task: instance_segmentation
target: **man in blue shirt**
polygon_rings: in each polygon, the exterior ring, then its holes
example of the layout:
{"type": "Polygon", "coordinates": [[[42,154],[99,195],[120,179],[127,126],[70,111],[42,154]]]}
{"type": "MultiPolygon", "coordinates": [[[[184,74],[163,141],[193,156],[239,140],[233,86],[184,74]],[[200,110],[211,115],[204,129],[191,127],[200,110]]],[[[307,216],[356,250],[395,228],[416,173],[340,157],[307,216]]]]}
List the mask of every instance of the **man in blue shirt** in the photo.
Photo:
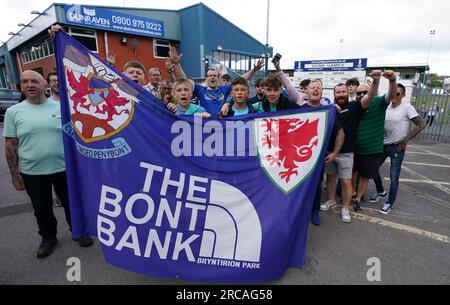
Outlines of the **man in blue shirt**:
{"type": "MultiPolygon", "coordinates": [[[[193,94],[198,100],[200,105],[209,113],[213,116],[217,116],[221,111],[222,107],[226,102],[231,90],[231,84],[220,85],[221,81],[220,74],[217,68],[213,67],[208,69],[206,77],[206,87],[199,84],[195,84],[193,94]]],[[[187,78],[180,64],[181,54],[179,56],[175,47],[171,47],[170,58],[175,66],[178,78],[187,78]]],[[[251,70],[246,73],[243,77],[247,80],[251,79],[255,72],[259,71],[264,65],[264,60],[260,59],[251,70]]]]}

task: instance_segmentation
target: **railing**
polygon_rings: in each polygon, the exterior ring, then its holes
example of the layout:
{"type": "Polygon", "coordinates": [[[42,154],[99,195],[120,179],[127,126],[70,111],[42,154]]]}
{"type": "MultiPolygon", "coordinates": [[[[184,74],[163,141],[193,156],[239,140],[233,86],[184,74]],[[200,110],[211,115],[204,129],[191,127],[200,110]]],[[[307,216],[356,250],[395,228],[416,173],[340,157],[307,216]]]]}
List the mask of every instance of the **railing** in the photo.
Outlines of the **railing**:
{"type": "Polygon", "coordinates": [[[423,121],[427,125],[426,129],[419,134],[417,138],[426,141],[446,143],[450,143],[450,129],[449,125],[450,121],[450,96],[447,91],[442,90],[419,88],[414,88],[411,103],[416,109],[423,121]]]}

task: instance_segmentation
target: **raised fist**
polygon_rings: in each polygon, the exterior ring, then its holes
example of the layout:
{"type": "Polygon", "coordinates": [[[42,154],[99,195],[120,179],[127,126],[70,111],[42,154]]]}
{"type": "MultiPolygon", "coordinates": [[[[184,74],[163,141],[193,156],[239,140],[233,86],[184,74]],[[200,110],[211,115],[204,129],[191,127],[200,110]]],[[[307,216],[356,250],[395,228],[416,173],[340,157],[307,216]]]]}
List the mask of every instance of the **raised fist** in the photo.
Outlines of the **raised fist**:
{"type": "Polygon", "coordinates": [[[387,71],[384,71],[382,75],[386,78],[391,81],[396,80],[396,76],[394,71],[390,70],[385,70],[387,71]]]}
{"type": "Polygon", "coordinates": [[[382,71],[380,70],[373,70],[370,74],[369,76],[374,80],[378,80],[380,79],[382,75],[382,71]]]}

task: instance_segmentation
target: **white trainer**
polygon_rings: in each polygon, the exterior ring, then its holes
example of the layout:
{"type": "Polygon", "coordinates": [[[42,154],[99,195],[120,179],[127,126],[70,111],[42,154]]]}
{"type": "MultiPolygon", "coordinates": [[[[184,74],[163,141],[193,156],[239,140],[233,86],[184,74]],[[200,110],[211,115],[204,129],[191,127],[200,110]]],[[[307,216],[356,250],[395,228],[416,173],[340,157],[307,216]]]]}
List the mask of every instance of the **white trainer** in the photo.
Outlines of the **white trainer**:
{"type": "Polygon", "coordinates": [[[327,201],[323,204],[320,206],[320,208],[322,211],[326,211],[330,209],[331,208],[332,208],[336,205],[336,201],[330,200],[327,201]]]}
{"type": "Polygon", "coordinates": [[[351,218],[350,213],[348,208],[342,208],[341,211],[342,221],[346,223],[347,223],[351,222],[351,218]]]}

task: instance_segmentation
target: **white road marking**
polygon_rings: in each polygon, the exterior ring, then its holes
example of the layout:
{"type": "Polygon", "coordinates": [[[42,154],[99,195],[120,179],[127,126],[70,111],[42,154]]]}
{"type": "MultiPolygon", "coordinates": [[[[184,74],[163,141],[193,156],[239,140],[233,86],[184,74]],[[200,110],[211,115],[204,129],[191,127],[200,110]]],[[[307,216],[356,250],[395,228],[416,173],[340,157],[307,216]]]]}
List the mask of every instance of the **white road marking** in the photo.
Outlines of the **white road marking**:
{"type": "MultiPolygon", "coordinates": [[[[403,169],[420,178],[423,178],[424,180],[433,182],[435,181],[433,181],[427,177],[422,175],[419,173],[414,171],[407,167],[403,165],[402,168],[403,169]]],[[[441,184],[431,183],[432,185],[448,194],[450,194],[450,189],[449,189],[445,187],[441,184]]]]}
{"type": "Polygon", "coordinates": [[[418,146],[410,146],[416,149],[418,149],[424,152],[429,154],[430,155],[437,156],[450,160],[450,156],[443,154],[439,154],[428,150],[418,146]]]}
{"type": "Polygon", "coordinates": [[[442,168],[450,168],[450,165],[434,164],[425,163],[409,162],[403,162],[403,164],[408,164],[415,165],[426,166],[442,168]]]}
{"type": "Polygon", "coordinates": [[[450,237],[443,235],[424,230],[417,228],[401,224],[386,220],[366,215],[359,213],[355,213],[351,212],[352,218],[367,221],[376,224],[392,228],[394,229],[411,233],[438,241],[446,243],[450,243],[450,237]]]}
{"type": "MultiPolygon", "coordinates": [[[[449,185],[450,187],[450,182],[443,182],[427,180],[423,180],[409,179],[400,178],[399,181],[402,182],[420,183],[421,184],[430,184],[435,185],[433,184],[440,185],[449,185]]],[[[390,181],[390,178],[384,178],[384,180],[390,181]]]]}
{"type": "Polygon", "coordinates": [[[433,203],[445,208],[450,209],[450,207],[449,203],[441,199],[431,195],[430,194],[422,193],[417,192],[417,190],[404,184],[401,184],[400,187],[401,188],[411,192],[412,193],[428,201],[425,202],[428,202],[433,203]]]}
{"type": "Polygon", "coordinates": [[[436,156],[440,156],[444,158],[450,158],[450,155],[443,154],[439,154],[423,152],[418,152],[406,150],[406,154],[416,154],[421,155],[436,156]]]}

